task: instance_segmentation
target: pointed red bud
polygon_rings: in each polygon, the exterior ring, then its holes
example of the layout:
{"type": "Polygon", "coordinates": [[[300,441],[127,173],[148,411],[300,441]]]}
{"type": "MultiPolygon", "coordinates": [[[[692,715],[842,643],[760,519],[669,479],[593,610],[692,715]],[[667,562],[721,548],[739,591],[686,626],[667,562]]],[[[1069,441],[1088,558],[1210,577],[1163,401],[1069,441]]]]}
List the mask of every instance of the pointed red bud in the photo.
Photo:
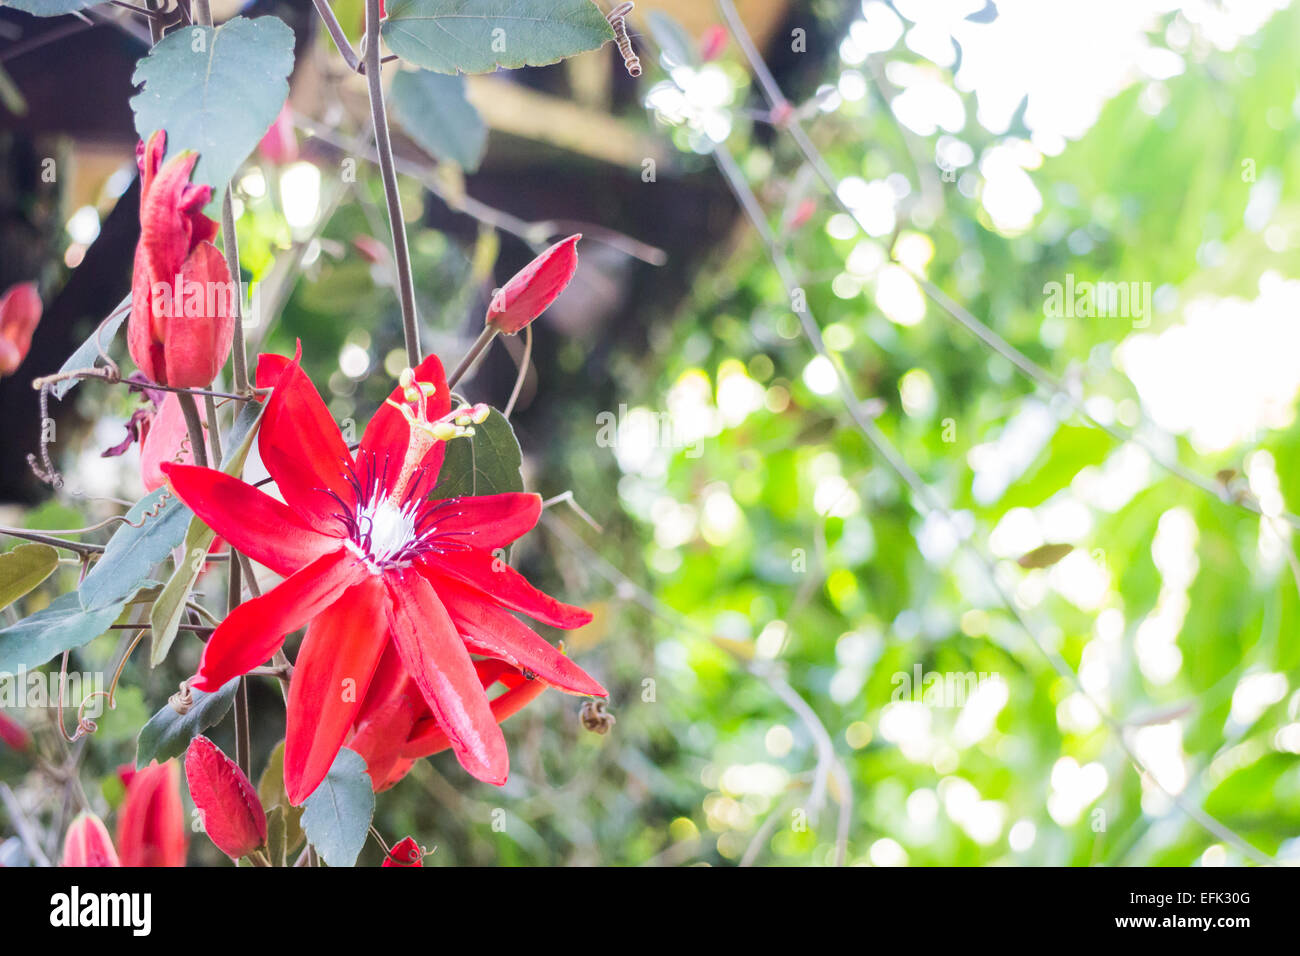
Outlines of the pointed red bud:
{"type": "Polygon", "coordinates": [[[576,245],[582,234],[575,234],[548,248],[514,276],[494,295],[486,317],[486,324],[505,334],[513,334],[520,331],[551,305],[572,279],[577,267],[576,245]]]}
{"type": "Polygon", "coordinates": [[[130,774],[120,773],[126,786],[126,795],[118,816],[117,841],[123,867],[183,867],[189,841],[179,787],[179,767],[173,759],[163,764],[153,763],[130,774]]]}
{"type": "Polygon", "coordinates": [[[96,815],[83,811],[70,825],[65,838],[62,867],[120,867],[118,856],[105,826],[96,815]]]}
{"type": "Polygon", "coordinates": [[[382,863],[382,867],[423,867],[422,859],[423,851],[413,838],[407,837],[394,845],[382,863]]]}
{"type": "Polygon", "coordinates": [[[194,737],[186,751],[185,770],[192,799],[202,815],[204,830],[217,847],[234,859],[246,856],[265,844],[267,839],[267,819],[254,787],[237,765],[204,736],[194,737]]]}

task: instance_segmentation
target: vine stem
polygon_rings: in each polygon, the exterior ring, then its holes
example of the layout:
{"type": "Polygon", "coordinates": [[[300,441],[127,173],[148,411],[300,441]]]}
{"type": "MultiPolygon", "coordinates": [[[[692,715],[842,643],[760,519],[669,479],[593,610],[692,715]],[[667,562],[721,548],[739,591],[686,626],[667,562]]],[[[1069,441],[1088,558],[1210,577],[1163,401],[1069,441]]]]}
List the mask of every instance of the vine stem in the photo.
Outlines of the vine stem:
{"type": "Polygon", "coordinates": [[[203,426],[199,413],[197,404],[194,396],[187,392],[178,392],[178,398],[186,423],[195,464],[201,467],[208,467],[208,458],[203,426]]]}
{"type": "Polygon", "coordinates": [[[495,326],[486,326],[462,360],[448,378],[448,389],[453,388],[474,365],[499,332],[495,326]]]}
{"type": "Polygon", "coordinates": [[[508,420],[514,409],[525,381],[530,364],[533,344],[533,327],[531,323],[524,329],[525,343],[523,353],[520,361],[518,374],[508,402],[503,411],[503,416],[508,420]]]}
{"type": "Polygon", "coordinates": [[[395,269],[397,273],[408,367],[415,369],[422,360],[420,347],[410,258],[386,112],[382,83],[379,29],[380,25],[379,0],[366,0],[366,23],[364,61],[376,147],[383,184],[393,243],[395,269]]]}

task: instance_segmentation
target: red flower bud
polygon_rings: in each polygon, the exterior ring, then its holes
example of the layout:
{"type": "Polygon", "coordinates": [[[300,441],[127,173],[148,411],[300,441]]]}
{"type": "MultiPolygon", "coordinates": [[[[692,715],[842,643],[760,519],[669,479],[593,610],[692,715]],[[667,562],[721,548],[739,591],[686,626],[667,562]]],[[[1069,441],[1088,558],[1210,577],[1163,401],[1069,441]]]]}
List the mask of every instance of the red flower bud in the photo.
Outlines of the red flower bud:
{"type": "Polygon", "coordinates": [[[514,276],[494,295],[486,317],[486,324],[505,334],[517,333],[548,308],[570,282],[577,268],[576,245],[582,234],[575,234],[548,248],[514,276]]]}
{"type": "Polygon", "coordinates": [[[726,28],[720,25],[714,25],[707,28],[701,38],[700,44],[701,58],[704,62],[710,62],[718,58],[726,47],[729,39],[726,28]]]}
{"type": "Polygon", "coordinates": [[[123,867],[184,867],[188,842],[179,784],[179,768],[174,759],[160,765],[155,762],[133,773],[121,775],[126,785],[126,796],[118,816],[117,841],[123,867]]]}
{"type": "Polygon", "coordinates": [[[212,243],[218,225],[200,211],[211,197],[211,187],[192,184],[189,180],[198,155],[186,150],[164,163],[166,132],[158,131],[136,150],[142,181],[140,207],[141,235],[135,254],[131,315],[128,324],[128,346],[133,359],[146,377],[160,384],[184,387],[207,387],[230,353],[234,331],[236,290],[223,256],[212,243]]]}
{"type": "Polygon", "coordinates": [[[0,740],[16,751],[25,751],[31,743],[30,733],[22,725],[0,712],[0,740]]]}
{"type": "Polygon", "coordinates": [[[34,281],[11,286],[0,298],[0,377],[13,374],[22,363],[28,352],[33,334],[42,315],[42,303],[34,281]]]}
{"type": "Polygon", "coordinates": [[[185,769],[191,797],[202,815],[204,829],[214,844],[231,858],[238,859],[265,845],[267,838],[267,820],[255,789],[239,767],[207,738],[201,735],[193,738],[186,752],[185,769]]]}
{"type": "Polygon", "coordinates": [[[277,165],[287,165],[297,160],[299,154],[298,144],[294,130],[292,112],[287,102],[286,103],[259,143],[258,150],[270,163],[277,165]]]}
{"type": "Polygon", "coordinates": [[[423,867],[422,861],[423,851],[413,838],[407,837],[394,845],[382,863],[382,867],[423,867]]]}
{"type": "Polygon", "coordinates": [[[62,867],[120,867],[119,859],[107,830],[101,820],[92,813],[83,812],[73,820],[65,837],[62,867]]]}

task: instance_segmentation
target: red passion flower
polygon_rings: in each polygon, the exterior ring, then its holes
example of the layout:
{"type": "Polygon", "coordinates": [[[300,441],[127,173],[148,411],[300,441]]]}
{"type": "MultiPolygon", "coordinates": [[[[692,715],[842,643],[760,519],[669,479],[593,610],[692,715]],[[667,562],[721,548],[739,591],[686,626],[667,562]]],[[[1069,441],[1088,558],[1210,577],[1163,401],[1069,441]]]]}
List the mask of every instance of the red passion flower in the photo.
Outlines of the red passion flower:
{"type": "Polygon", "coordinates": [[[434,355],[407,373],[367,427],[354,457],[297,359],[263,354],[257,368],[257,386],[272,387],[258,437],[260,455],[285,503],[219,471],[173,463],[162,466],[178,496],[233,547],[286,578],[277,587],[235,608],[209,639],[193,687],[212,691],[270,658],[291,632],[308,625],[292,676],[287,711],[285,778],[288,797],[297,806],[318,786],[350,733],[388,650],[389,664],[411,681],[463,767],[478,779],[501,785],[509,773],[505,741],[470,653],[506,661],[571,694],[606,696],[603,687],[508,611],[518,611],[551,626],[572,629],[590,622],[590,613],[548,597],[492,553],[530,530],[540,517],[540,496],[518,493],[430,500],[448,440],[466,434],[488,414],[486,406],[452,408],[442,366],[434,355]]]}

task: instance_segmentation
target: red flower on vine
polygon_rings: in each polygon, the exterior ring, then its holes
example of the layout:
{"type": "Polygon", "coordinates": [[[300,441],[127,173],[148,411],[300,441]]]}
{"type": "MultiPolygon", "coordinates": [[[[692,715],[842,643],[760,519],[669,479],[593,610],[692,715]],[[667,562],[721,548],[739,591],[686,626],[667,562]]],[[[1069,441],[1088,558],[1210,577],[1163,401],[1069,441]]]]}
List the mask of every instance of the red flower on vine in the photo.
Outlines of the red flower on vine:
{"type": "Polygon", "coordinates": [[[226,262],[211,241],[217,233],[217,224],[200,211],[211,198],[211,187],[189,182],[198,155],[191,151],[181,152],[165,163],[166,133],[159,130],[136,149],[141,178],[140,219],[142,232],[135,253],[131,309],[127,334],[130,353],[140,370],[154,383],[182,387],[207,387],[230,354],[234,331],[234,289],[226,262]]]}
{"type": "Polygon", "coordinates": [[[369,424],[354,458],[297,360],[263,354],[257,368],[258,387],[272,387],[258,439],[260,455],[286,503],[211,468],[163,465],[177,495],[233,547],[287,578],[274,589],[235,608],[209,639],[193,687],[211,691],[272,657],[289,633],[308,625],[292,676],[287,711],[285,782],[290,802],[300,804],[323,779],[356,720],[386,653],[414,685],[463,767],[478,779],[501,785],[509,772],[505,742],[470,653],[502,660],[570,693],[605,696],[603,687],[507,611],[514,610],[561,629],[583,626],[592,618],[588,612],[548,597],[493,554],[531,529],[540,515],[540,497],[520,492],[430,501],[448,440],[467,434],[486,416],[487,406],[452,408],[441,364],[433,355],[403,379],[369,424]]]}

